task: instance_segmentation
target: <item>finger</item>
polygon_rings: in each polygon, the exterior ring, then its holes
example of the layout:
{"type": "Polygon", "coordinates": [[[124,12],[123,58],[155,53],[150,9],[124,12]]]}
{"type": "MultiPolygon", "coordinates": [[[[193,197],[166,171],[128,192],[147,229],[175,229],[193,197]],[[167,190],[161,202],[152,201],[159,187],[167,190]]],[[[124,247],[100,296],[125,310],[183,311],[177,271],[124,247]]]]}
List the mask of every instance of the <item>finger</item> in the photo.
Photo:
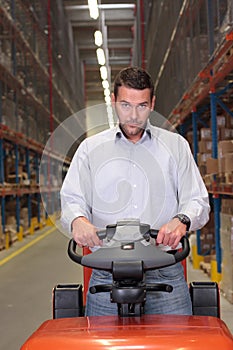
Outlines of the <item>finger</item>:
{"type": "Polygon", "coordinates": [[[170,243],[172,239],[170,231],[168,234],[167,232],[164,236],[163,242],[162,242],[165,246],[170,244],[170,243]]]}
{"type": "Polygon", "coordinates": [[[89,246],[89,247],[100,246],[101,244],[101,242],[95,231],[90,235],[91,236],[86,237],[85,242],[85,244],[89,246]]]}
{"type": "Polygon", "coordinates": [[[157,244],[162,244],[164,239],[165,234],[164,233],[164,232],[160,230],[157,236],[156,240],[157,244]]]}
{"type": "Polygon", "coordinates": [[[172,248],[175,249],[178,245],[179,244],[182,237],[181,233],[178,237],[177,235],[172,245],[172,248]]]}
{"type": "Polygon", "coordinates": [[[92,238],[92,241],[95,246],[97,246],[101,245],[101,242],[99,238],[96,233],[97,232],[95,232],[92,238]]]}

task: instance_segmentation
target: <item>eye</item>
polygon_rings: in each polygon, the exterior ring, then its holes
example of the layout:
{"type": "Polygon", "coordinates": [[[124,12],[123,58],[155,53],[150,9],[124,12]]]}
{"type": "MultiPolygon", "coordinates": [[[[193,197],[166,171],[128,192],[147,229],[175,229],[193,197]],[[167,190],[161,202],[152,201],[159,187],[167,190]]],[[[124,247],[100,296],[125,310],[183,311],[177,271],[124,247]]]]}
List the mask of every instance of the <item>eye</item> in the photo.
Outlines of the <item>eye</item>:
{"type": "Polygon", "coordinates": [[[137,107],[138,110],[141,111],[145,111],[147,107],[147,104],[139,104],[137,107]]]}
{"type": "Polygon", "coordinates": [[[125,102],[121,102],[121,108],[125,110],[129,110],[131,107],[131,105],[129,103],[125,102]]]}

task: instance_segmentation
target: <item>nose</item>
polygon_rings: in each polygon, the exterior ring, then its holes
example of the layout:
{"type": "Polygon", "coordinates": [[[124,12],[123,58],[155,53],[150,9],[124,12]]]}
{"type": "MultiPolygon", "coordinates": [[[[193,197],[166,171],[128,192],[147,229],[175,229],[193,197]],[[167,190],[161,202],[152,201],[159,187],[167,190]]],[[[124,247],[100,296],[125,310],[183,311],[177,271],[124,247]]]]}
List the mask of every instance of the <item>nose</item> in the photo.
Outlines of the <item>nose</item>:
{"type": "Polygon", "coordinates": [[[137,120],[138,116],[138,111],[137,106],[132,106],[132,112],[131,116],[132,120],[135,120],[133,121],[137,120]]]}

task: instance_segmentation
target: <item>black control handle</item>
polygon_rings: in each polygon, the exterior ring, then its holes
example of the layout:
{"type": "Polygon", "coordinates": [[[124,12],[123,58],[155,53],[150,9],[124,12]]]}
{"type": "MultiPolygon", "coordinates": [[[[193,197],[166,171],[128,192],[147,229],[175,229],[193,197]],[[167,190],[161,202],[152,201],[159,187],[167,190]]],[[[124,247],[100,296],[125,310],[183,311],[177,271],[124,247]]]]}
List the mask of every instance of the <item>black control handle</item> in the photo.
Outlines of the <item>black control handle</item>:
{"type": "Polygon", "coordinates": [[[68,248],[68,254],[71,260],[81,265],[81,261],[83,257],[83,256],[79,254],[76,252],[77,244],[74,239],[72,239],[69,241],[68,248]]]}
{"type": "MultiPolygon", "coordinates": [[[[188,238],[184,235],[181,240],[182,248],[181,250],[177,250],[173,255],[174,255],[175,261],[176,263],[181,261],[183,260],[189,255],[190,251],[190,247],[188,238]]],[[[81,265],[82,265],[82,258],[84,257],[76,252],[77,247],[77,243],[72,238],[69,242],[68,249],[68,254],[71,259],[72,260],[77,263],[81,265]]],[[[113,231],[115,231],[115,227],[110,225],[109,224],[109,228],[103,230],[97,231],[97,235],[101,240],[107,237],[108,238],[110,239],[113,234],[114,236],[113,231]]],[[[150,229],[149,234],[151,237],[156,239],[159,231],[158,230],[150,229]]],[[[145,234],[148,235],[148,232],[145,234]]]]}
{"type": "MultiPolygon", "coordinates": [[[[190,251],[190,247],[188,238],[185,236],[183,236],[180,241],[180,242],[182,245],[182,250],[178,250],[174,255],[176,263],[177,262],[179,262],[183,260],[189,255],[190,251]]],[[[159,231],[160,230],[150,229],[150,235],[151,237],[156,239],[159,231]]]]}
{"type": "MultiPolygon", "coordinates": [[[[81,261],[83,257],[83,256],[79,254],[76,252],[77,246],[76,240],[72,239],[69,241],[68,248],[68,254],[71,260],[72,260],[77,263],[81,265],[82,264],[81,261]]],[[[107,237],[107,231],[108,230],[104,229],[96,232],[97,236],[102,240],[107,237]]]]}
{"type": "Polygon", "coordinates": [[[189,255],[190,251],[190,247],[188,238],[185,236],[183,236],[180,241],[182,245],[182,251],[178,250],[174,255],[176,262],[179,262],[183,260],[189,255]]]}

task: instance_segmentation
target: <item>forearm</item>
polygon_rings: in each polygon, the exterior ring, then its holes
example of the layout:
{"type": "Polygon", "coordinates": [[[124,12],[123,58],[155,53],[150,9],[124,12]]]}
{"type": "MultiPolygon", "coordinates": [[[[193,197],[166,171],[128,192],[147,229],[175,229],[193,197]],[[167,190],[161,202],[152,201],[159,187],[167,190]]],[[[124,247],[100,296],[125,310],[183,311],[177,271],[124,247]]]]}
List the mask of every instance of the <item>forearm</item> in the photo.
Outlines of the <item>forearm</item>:
{"type": "Polygon", "coordinates": [[[192,156],[190,151],[184,147],[184,154],[180,163],[179,173],[178,178],[178,198],[179,202],[178,207],[178,212],[186,215],[190,218],[191,222],[190,230],[196,230],[201,228],[208,222],[210,209],[209,202],[209,196],[206,188],[202,178],[195,162],[192,156]]]}
{"type": "Polygon", "coordinates": [[[90,221],[91,217],[89,208],[83,203],[82,204],[83,201],[75,199],[75,202],[73,198],[72,202],[70,197],[69,199],[63,194],[65,193],[61,192],[61,222],[64,228],[70,233],[72,232],[72,223],[76,218],[81,217],[85,217],[90,221]]]}

